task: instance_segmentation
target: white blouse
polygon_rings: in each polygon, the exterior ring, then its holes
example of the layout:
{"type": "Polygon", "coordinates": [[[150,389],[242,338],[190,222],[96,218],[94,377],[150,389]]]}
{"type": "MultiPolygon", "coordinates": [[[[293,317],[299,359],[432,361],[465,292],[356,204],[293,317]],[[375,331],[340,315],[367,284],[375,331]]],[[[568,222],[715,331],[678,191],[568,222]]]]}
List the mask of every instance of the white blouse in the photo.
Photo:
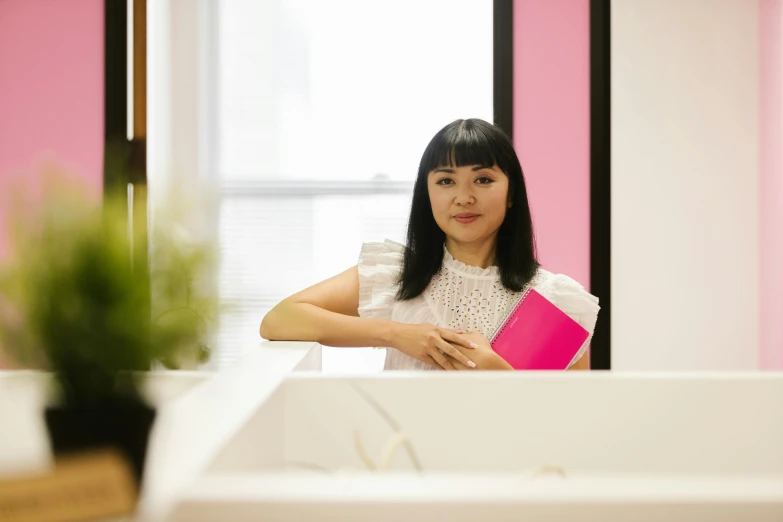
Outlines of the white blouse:
{"type": "MultiPolygon", "coordinates": [[[[389,240],[382,243],[365,243],[362,247],[358,264],[359,282],[359,315],[409,324],[432,324],[444,328],[478,331],[488,338],[519,297],[519,293],[508,290],[502,285],[498,267],[481,268],[467,265],[454,259],[445,247],[442,267],[420,297],[405,301],[396,301],[397,281],[403,258],[404,246],[389,240]]],[[[598,298],[590,294],[578,283],[569,277],[539,269],[530,285],[590,332],[590,336],[572,361],[571,366],[582,357],[590,343],[599,311],[598,298]]],[[[390,347],[386,352],[384,370],[434,370],[432,366],[412,358],[390,347]]]]}

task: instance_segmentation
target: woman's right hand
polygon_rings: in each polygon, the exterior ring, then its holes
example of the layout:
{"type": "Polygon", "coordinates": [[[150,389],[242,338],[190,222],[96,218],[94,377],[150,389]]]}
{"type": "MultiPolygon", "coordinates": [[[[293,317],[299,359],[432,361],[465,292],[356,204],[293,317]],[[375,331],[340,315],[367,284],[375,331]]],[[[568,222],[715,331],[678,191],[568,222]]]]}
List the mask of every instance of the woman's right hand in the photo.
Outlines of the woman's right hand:
{"type": "Polygon", "coordinates": [[[474,349],[478,347],[475,343],[464,337],[457,331],[438,327],[431,324],[404,324],[398,323],[396,326],[391,347],[415,359],[446,370],[455,370],[454,366],[445,355],[448,355],[469,368],[474,368],[476,364],[451,344],[456,344],[469,349],[474,349]]]}

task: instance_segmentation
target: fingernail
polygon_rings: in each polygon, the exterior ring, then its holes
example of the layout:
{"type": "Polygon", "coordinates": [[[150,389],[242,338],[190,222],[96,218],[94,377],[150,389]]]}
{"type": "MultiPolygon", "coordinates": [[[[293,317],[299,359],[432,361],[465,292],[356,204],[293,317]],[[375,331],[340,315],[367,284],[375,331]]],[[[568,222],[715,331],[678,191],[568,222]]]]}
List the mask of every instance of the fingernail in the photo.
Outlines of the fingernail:
{"type": "Polygon", "coordinates": [[[470,346],[475,349],[479,348],[479,346],[475,343],[471,343],[470,346]]]}
{"type": "Polygon", "coordinates": [[[476,366],[476,364],[474,362],[470,361],[469,360],[467,365],[471,368],[475,368],[476,366]]]}

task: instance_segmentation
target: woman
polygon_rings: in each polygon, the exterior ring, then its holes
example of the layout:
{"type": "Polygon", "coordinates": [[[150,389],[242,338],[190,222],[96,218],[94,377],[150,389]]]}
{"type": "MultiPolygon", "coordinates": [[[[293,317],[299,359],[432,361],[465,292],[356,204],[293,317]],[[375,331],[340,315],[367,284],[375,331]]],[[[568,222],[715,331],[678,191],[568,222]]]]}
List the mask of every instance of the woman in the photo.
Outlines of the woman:
{"type": "Polygon", "coordinates": [[[266,339],[315,341],[331,347],[387,347],[385,369],[426,370],[513,369],[492,350],[487,338],[506,315],[524,287],[530,285],[591,332],[590,337],[571,362],[570,369],[588,369],[588,358],[584,356],[592,336],[599,309],[598,300],[567,275],[555,275],[540,268],[536,258],[532,221],[521,167],[510,139],[499,129],[481,119],[456,120],[435,135],[422,156],[414,189],[406,247],[390,241],[363,244],[357,266],[283,300],[263,318],[259,334],[266,339]]]}

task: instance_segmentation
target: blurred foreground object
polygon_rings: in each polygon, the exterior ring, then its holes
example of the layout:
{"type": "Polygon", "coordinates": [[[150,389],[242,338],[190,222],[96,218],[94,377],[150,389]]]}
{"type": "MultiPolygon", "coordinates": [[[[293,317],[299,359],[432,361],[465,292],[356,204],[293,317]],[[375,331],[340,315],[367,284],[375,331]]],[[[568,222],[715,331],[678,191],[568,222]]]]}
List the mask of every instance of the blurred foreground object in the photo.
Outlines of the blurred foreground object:
{"type": "Polygon", "coordinates": [[[0,520],[7,522],[52,522],[94,520],[99,517],[112,517],[131,513],[134,509],[137,496],[131,470],[126,460],[115,451],[97,451],[61,459],[50,473],[44,475],[0,480],[0,520]]]}
{"type": "MultiPolygon", "coordinates": [[[[59,403],[45,411],[46,422],[55,454],[114,446],[130,459],[137,482],[141,480],[146,445],[156,412],[142,400],[136,380],[137,372],[149,371],[159,362],[175,368],[181,360],[195,357],[202,362],[208,357],[207,338],[215,312],[214,300],[200,292],[198,282],[211,270],[212,250],[191,240],[178,229],[173,216],[150,232],[155,246],[148,264],[146,230],[129,222],[128,200],[112,192],[99,201],[55,168],[42,174],[38,193],[16,193],[11,212],[12,238],[10,257],[0,265],[0,352],[5,352],[17,365],[52,371],[58,383],[59,403]]],[[[172,213],[186,205],[171,202],[172,213]]]]}

